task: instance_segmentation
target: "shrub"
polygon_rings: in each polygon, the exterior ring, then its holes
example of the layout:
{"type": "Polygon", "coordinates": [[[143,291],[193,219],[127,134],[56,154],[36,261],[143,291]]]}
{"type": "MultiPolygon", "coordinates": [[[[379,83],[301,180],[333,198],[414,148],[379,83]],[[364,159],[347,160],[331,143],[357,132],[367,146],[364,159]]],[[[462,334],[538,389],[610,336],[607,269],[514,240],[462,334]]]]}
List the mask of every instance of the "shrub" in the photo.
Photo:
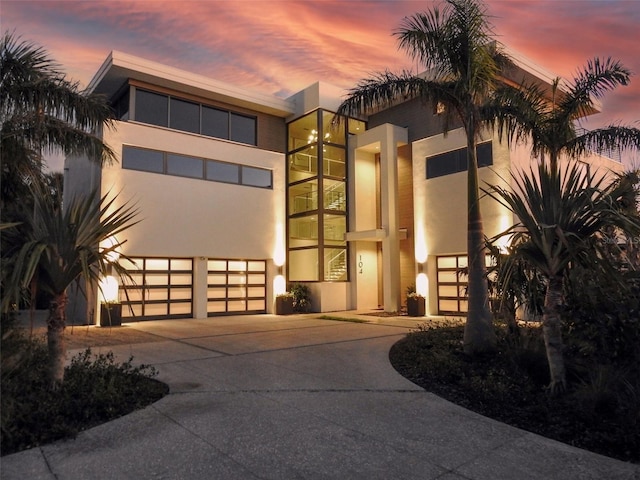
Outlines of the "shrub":
{"type": "Polygon", "coordinates": [[[427,390],[465,407],[509,424],[573,445],[627,461],[640,461],[640,438],[637,433],[640,426],[640,385],[638,368],[615,369],[605,365],[598,367],[592,364],[589,370],[580,370],[569,356],[568,365],[572,367],[568,392],[562,397],[551,397],[545,388],[550,379],[539,327],[531,326],[521,329],[521,334],[515,342],[506,325],[497,325],[498,346],[496,353],[470,357],[464,354],[462,345],[463,327],[450,324],[438,325],[424,324],[393,346],[389,355],[392,365],[404,376],[427,390]]]}
{"type": "Polygon", "coordinates": [[[4,455],[63,438],[74,437],[78,432],[120,416],[159,400],[168,393],[168,386],[152,378],[157,374],[153,367],[132,365],[132,358],[121,364],[116,363],[112,353],[92,356],[90,349],[73,357],[70,364],[65,370],[65,380],[58,391],[48,390],[47,374],[48,356],[45,342],[37,338],[27,338],[20,330],[8,329],[13,333],[2,336],[2,391],[0,416],[2,435],[0,451],[4,455]],[[6,354],[19,348],[24,349],[19,362],[4,360],[12,358],[6,354]]]}
{"type": "Polygon", "coordinates": [[[293,295],[294,299],[293,307],[295,312],[305,313],[310,311],[311,307],[311,296],[310,289],[307,285],[296,283],[289,288],[289,292],[293,295]]]}

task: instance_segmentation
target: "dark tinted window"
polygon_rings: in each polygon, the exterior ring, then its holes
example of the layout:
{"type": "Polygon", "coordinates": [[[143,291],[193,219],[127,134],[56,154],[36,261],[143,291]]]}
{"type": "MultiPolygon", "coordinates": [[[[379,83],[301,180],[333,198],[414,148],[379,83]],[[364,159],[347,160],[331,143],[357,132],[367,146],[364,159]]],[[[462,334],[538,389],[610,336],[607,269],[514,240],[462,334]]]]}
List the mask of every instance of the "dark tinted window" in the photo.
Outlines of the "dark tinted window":
{"type": "Polygon", "coordinates": [[[168,97],[164,95],[149,92],[142,90],[136,90],[136,101],[135,116],[137,121],[165,127],[168,126],[168,97]]]}
{"type": "Polygon", "coordinates": [[[207,161],[207,167],[206,178],[209,180],[231,183],[239,183],[239,165],[221,162],[207,161]]]}
{"type": "MultiPolygon", "coordinates": [[[[467,171],[467,149],[463,148],[426,158],[426,178],[434,178],[450,174],[467,171]]],[[[492,142],[486,142],[477,146],[478,166],[483,167],[489,166],[493,164],[492,157],[492,142]]]]}
{"type": "Polygon", "coordinates": [[[268,188],[272,186],[272,175],[270,170],[268,170],[243,166],[242,169],[242,184],[247,185],[259,187],[268,188]]]}
{"type": "Polygon", "coordinates": [[[230,135],[229,139],[238,142],[247,144],[256,145],[256,119],[251,117],[230,113],[230,135]]]}
{"type": "Polygon", "coordinates": [[[202,114],[202,134],[218,138],[229,139],[229,112],[204,106],[203,105],[202,114]]]}
{"type": "Polygon", "coordinates": [[[203,178],[203,159],[191,157],[181,155],[167,154],[167,174],[197,178],[203,178]]]}
{"type": "Polygon", "coordinates": [[[492,152],[492,142],[486,142],[488,143],[483,143],[477,146],[478,166],[481,167],[489,166],[493,165],[492,152]]]}
{"type": "Polygon", "coordinates": [[[135,148],[125,146],[123,149],[122,164],[123,168],[137,170],[159,173],[163,173],[164,170],[163,165],[163,152],[159,151],[135,148]]]}
{"type": "Polygon", "coordinates": [[[170,98],[170,128],[195,133],[200,133],[200,105],[198,104],[174,98],[170,98]]]}

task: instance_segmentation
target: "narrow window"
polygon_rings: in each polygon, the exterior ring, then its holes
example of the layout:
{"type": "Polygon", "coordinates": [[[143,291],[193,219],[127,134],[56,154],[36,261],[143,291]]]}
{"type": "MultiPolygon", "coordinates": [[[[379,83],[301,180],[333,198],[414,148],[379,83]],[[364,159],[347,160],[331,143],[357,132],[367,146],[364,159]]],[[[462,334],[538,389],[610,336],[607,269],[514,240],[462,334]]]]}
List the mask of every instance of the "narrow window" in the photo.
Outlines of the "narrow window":
{"type": "Polygon", "coordinates": [[[163,173],[164,169],[163,152],[154,150],[142,149],[133,147],[123,146],[122,164],[123,168],[128,169],[157,173],[163,173]]]}
{"type": "Polygon", "coordinates": [[[229,139],[229,112],[205,106],[202,107],[202,134],[213,137],[225,139],[229,139]]]}
{"type": "Polygon", "coordinates": [[[169,127],[175,129],[195,133],[200,133],[200,105],[198,104],[174,98],[170,98],[170,122],[169,127]]]}
{"type": "Polygon", "coordinates": [[[242,168],[242,184],[245,185],[266,188],[272,188],[272,172],[269,170],[244,166],[242,168]]]}
{"type": "Polygon", "coordinates": [[[137,121],[150,124],[166,127],[168,126],[168,98],[167,96],[141,90],[136,90],[136,102],[135,115],[137,121]]]}
{"type": "Polygon", "coordinates": [[[230,134],[229,139],[240,143],[256,145],[256,120],[255,118],[233,113],[230,113],[230,134]]]}

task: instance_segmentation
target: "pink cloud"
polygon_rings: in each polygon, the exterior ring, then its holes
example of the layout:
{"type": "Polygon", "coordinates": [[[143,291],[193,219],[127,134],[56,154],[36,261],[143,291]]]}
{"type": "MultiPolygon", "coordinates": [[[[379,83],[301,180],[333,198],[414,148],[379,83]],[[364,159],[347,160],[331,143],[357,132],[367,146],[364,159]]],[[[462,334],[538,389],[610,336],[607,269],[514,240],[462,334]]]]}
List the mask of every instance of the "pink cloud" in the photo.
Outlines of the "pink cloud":
{"type": "MultiPolygon", "coordinates": [[[[399,52],[392,33],[404,17],[431,6],[434,2],[420,0],[336,1],[67,1],[6,1],[2,3],[3,27],[45,46],[71,76],[86,85],[110,50],[118,50],[269,93],[289,94],[319,79],[347,88],[374,72],[388,68],[394,71],[414,67],[403,52],[399,52]]],[[[589,122],[595,125],[613,120],[629,123],[640,118],[640,54],[637,44],[637,33],[640,26],[640,10],[632,1],[487,0],[487,5],[500,40],[547,69],[569,78],[594,55],[618,57],[637,74],[630,85],[606,96],[601,114],[589,122]]]]}

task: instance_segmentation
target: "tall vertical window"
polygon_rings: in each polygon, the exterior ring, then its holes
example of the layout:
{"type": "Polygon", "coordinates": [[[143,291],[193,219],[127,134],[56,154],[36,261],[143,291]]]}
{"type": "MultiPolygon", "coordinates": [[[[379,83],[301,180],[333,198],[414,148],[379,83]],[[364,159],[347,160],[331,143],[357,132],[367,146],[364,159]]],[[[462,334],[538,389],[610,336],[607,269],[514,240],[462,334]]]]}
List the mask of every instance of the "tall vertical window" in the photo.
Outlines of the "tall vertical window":
{"type": "Polygon", "coordinates": [[[165,127],[168,127],[168,100],[167,96],[154,93],[142,90],[136,90],[136,108],[135,110],[136,120],[142,122],[165,127]]]}
{"type": "Polygon", "coordinates": [[[346,141],[349,122],[333,123],[334,113],[318,110],[292,121],[288,126],[287,176],[289,277],[289,281],[348,281],[346,243],[344,239],[347,227],[347,203],[346,188],[347,166],[346,141]]]}

